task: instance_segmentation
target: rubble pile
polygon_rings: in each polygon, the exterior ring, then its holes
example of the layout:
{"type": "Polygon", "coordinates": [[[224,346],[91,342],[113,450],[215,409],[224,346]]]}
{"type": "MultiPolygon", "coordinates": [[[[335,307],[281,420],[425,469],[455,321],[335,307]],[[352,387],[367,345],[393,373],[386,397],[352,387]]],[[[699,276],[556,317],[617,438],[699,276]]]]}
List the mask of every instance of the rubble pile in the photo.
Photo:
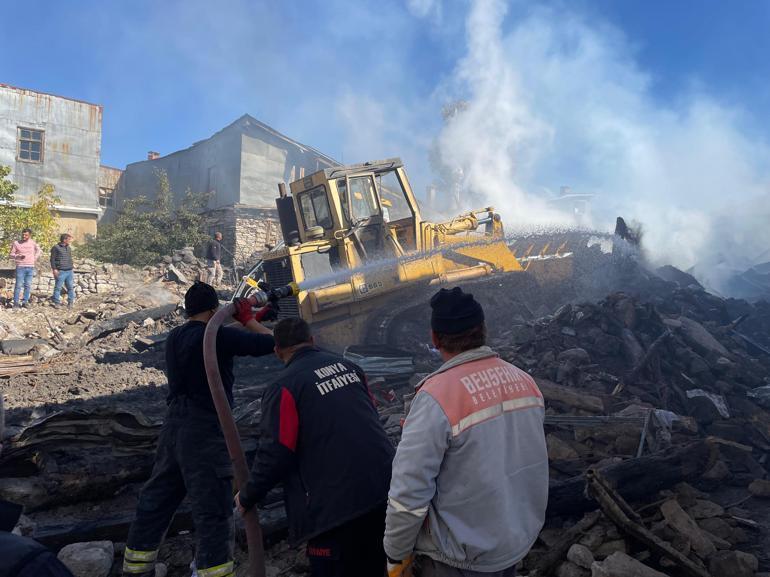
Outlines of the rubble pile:
{"type": "MultiPolygon", "coordinates": [[[[143,271],[148,279],[161,279],[178,282],[185,287],[197,280],[207,280],[207,264],[205,259],[196,257],[193,247],[185,247],[174,251],[173,255],[165,255],[157,265],[144,267],[143,271]]],[[[223,284],[227,286],[231,285],[233,281],[231,269],[223,266],[223,284]]]]}
{"type": "MultiPolygon", "coordinates": [[[[678,576],[758,576],[770,570],[770,482],[767,471],[770,446],[770,407],[764,391],[770,386],[770,304],[715,297],[679,270],[652,272],[633,266],[551,295],[519,278],[469,286],[487,310],[490,344],[504,358],[533,374],[546,399],[546,432],[552,481],[546,527],[518,571],[521,575],[571,577],[678,576]]],[[[164,410],[163,339],[169,329],[184,321],[177,309],[180,283],[159,281],[150,285],[82,299],[74,312],[64,314],[45,307],[20,312],[0,311],[0,341],[34,341],[11,367],[2,364],[13,355],[0,355],[0,373],[11,425],[0,460],[0,496],[28,504],[22,530],[57,550],[78,541],[90,544],[67,549],[65,555],[104,570],[112,553],[111,575],[118,575],[123,544],[141,485],[151,471],[154,446],[164,410]]],[[[382,422],[395,444],[416,382],[441,363],[426,345],[429,311],[414,316],[414,341],[401,349],[368,345],[350,347],[345,354],[366,368],[382,422]]],[[[236,417],[249,459],[258,441],[261,393],[282,367],[272,356],[236,362],[236,417]]],[[[269,574],[295,576],[309,571],[304,553],[281,542],[286,526],[280,491],[273,491],[259,509],[268,544],[269,574]]],[[[194,550],[189,509],[182,506],[159,557],[170,577],[189,575],[194,550]]],[[[186,275],[202,265],[176,253],[169,264],[186,275]]],[[[242,541],[236,555],[245,560],[242,541]]]]}
{"type": "MultiPolygon", "coordinates": [[[[572,287],[573,300],[540,317],[530,313],[547,309],[548,300],[538,291],[530,299],[520,279],[510,286],[468,286],[488,311],[489,343],[503,358],[532,373],[546,399],[546,431],[550,465],[551,486],[546,529],[520,569],[521,574],[587,577],[646,575],[749,575],[770,570],[770,484],[767,471],[770,442],[770,305],[715,297],[682,271],[665,271],[665,277],[631,265],[612,281],[623,289],[595,301],[574,299],[606,286],[606,279],[589,280],[578,290],[572,287]],[[591,471],[597,471],[602,494],[591,489],[591,471]]],[[[441,362],[424,349],[414,360],[419,372],[406,388],[374,387],[386,429],[396,442],[414,384],[441,362]]],[[[428,326],[429,310],[413,321],[415,327],[428,326]]]]}
{"type": "Polygon", "coordinates": [[[585,577],[640,575],[754,575],[758,569],[769,570],[770,503],[763,500],[767,485],[767,458],[770,447],[770,414],[756,397],[770,382],[769,326],[770,310],[767,304],[720,299],[696,287],[646,276],[636,292],[614,293],[596,303],[566,304],[551,315],[516,325],[494,337],[491,344],[506,359],[534,375],[547,400],[547,438],[553,484],[548,526],[524,564],[534,574],[585,577]],[[576,524],[567,509],[554,502],[559,486],[589,469],[608,476],[617,462],[638,463],[637,476],[621,476],[596,492],[588,481],[584,484],[603,513],[592,527],[560,543],[568,555],[549,564],[548,551],[576,524]],[[670,464],[643,466],[646,453],[669,454],[681,454],[670,464]],[[672,485],[661,487],[654,480],[670,476],[672,485]],[[703,458],[691,458],[706,443],[703,458]]]}
{"type": "MultiPolygon", "coordinates": [[[[165,282],[134,286],[106,295],[95,295],[78,298],[73,309],[54,309],[45,305],[33,305],[30,309],[14,310],[0,310],[0,347],[6,355],[0,356],[0,376],[5,365],[19,357],[8,352],[22,353],[32,357],[27,370],[17,371],[3,387],[8,413],[21,423],[33,414],[39,416],[84,402],[100,400],[107,405],[115,402],[111,395],[119,395],[123,408],[144,400],[162,402],[165,376],[162,370],[162,350],[154,348],[140,358],[137,354],[137,339],[152,341],[183,321],[178,296],[166,290],[165,282]]],[[[162,414],[162,406],[149,401],[143,409],[150,414],[162,414]]]]}

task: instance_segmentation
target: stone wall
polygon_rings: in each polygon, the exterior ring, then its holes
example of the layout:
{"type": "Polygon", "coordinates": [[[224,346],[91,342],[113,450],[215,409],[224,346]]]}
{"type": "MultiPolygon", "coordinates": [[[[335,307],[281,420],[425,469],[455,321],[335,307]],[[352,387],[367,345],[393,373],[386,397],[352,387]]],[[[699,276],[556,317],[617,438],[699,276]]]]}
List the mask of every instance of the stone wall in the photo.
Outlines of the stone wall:
{"type": "Polygon", "coordinates": [[[255,253],[260,253],[266,250],[266,245],[275,245],[282,237],[276,210],[255,208],[242,205],[235,205],[209,212],[207,216],[208,233],[212,234],[217,231],[223,233],[223,246],[225,250],[223,257],[223,263],[232,266],[234,260],[237,267],[244,267],[252,261],[255,253]]]}
{"type": "MultiPolygon", "coordinates": [[[[116,265],[105,263],[101,263],[88,259],[76,260],[74,272],[75,276],[76,295],[83,296],[90,294],[106,294],[123,289],[135,283],[142,282],[142,274],[129,265],[116,265]]],[[[49,266],[40,264],[37,269],[31,286],[33,299],[45,299],[52,295],[55,282],[53,275],[49,266]]],[[[6,276],[0,280],[1,289],[6,299],[12,299],[15,282],[14,271],[8,270],[6,276]]]]}

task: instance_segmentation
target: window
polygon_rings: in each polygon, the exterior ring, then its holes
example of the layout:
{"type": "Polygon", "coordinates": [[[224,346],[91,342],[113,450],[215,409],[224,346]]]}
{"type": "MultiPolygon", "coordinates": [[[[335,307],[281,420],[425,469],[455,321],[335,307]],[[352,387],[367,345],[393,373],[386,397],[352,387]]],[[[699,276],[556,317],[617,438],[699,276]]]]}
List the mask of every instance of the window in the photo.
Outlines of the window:
{"type": "Polygon", "coordinates": [[[379,186],[380,196],[383,206],[383,212],[386,222],[390,222],[413,217],[413,213],[407,201],[405,192],[395,171],[391,171],[377,177],[379,186]]]}
{"type": "Polygon", "coordinates": [[[107,188],[103,187],[99,187],[99,203],[101,207],[112,207],[114,202],[114,189],[107,188]]]}
{"type": "Polygon", "coordinates": [[[307,192],[300,193],[298,197],[304,225],[306,230],[318,226],[327,229],[333,228],[333,222],[331,216],[327,197],[325,187],[321,185],[307,192]]]}
{"type": "Polygon", "coordinates": [[[24,128],[19,127],[18,132],[18,159],[33,162],[42,162],[43,156],[44,131],[24,128]]]}
{"type": "Polygon", "coordinates": [[[349,178],[351,212],[351,216],[354,223],[364,220],[379,214],[379,209],[376,197],[373,180],[371,176],[356,177],[349,178]]]}

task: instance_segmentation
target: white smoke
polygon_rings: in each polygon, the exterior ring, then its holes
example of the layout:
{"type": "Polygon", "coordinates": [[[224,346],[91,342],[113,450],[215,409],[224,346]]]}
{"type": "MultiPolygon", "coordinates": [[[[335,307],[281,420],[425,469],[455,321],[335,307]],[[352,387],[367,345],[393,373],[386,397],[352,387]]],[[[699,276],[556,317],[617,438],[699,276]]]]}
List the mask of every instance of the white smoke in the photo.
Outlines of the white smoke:
{"type": "Polygon", "coordinates": [[[770,156],[767,144],[747,135],[745,113],[716,101],[703,90],[693,90],[673,103],[662,105],[652,96],[650,77],[635,63],[633,51],[621,33],[608,25],[563,10],[535,9],[504,33],[502,25],[508,8],[502,0],[473,0],[466,22],[467,53],[442,89],[449,99],[467,99],[467,108],[448,122],[436,141],[443,163],[464,168],[464,186],[488,199],[511,222],[541,223],[555,218],[538,191],[568,183],[575,191],[596,194],[593,203],[597,226],[608,228],[617,214],[643,223],[645,245],[653,262],[695,269],[695,273],[718,289],[728,268],[741,268],[770,247],[770,156]]]}

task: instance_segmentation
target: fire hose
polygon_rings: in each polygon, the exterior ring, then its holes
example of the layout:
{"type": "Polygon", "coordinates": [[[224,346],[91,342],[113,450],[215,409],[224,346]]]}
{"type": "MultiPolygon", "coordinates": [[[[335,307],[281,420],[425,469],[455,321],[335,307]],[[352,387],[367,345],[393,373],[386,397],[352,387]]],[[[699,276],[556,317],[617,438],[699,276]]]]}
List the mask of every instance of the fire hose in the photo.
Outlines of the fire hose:
{"type": "MultiPolygon", "coordinates": [[[[235,314],[235,306],[231,302],[219,309],[209,321],[204,334],[203,348],[204,364],[211,393],[233,467],[237,490],[241,490],[249,480],[249,470],[237,428],[224,388],[218,364],[216,348],[216,339],[219,328],[235,314]]],[[[254,577],[266,577],[262,532],[255,506],[244,515],[249,557],[249,576],[254,577]]],[[[299,289],[295,282],[279,288],[254,291],[248,298],[253,307],[262,307],[281,298],[297,295],[299,289]]]]}

